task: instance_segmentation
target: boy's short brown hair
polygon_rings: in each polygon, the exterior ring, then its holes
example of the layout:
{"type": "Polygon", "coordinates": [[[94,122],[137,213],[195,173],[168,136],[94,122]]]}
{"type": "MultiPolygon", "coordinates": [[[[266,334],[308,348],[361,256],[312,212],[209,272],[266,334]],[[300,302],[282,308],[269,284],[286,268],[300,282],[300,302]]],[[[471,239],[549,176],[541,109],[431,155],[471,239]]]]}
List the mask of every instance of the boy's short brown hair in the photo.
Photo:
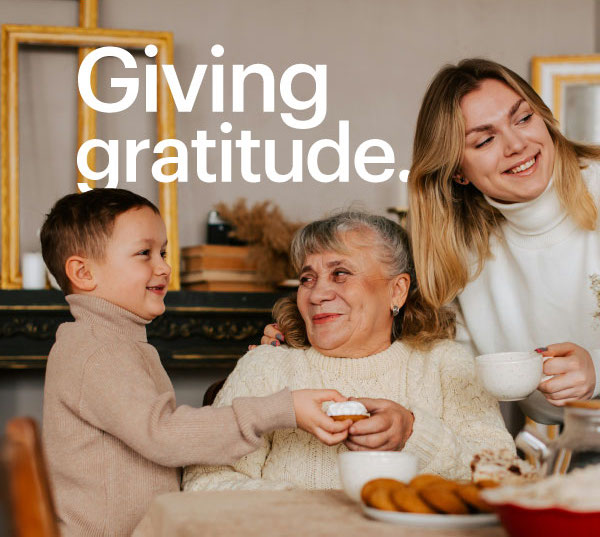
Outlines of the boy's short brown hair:
{"type": "Polygon", "coordinates": [[[65,294],[72,292],[71,285],[65,270],[66,259],[74,255],[102,260],[104,256],[106,243],[112,234],[115,220],[121,214],[131,209],[145,207],[152,209],[156,214],[160,214],[158,208],[149,200],[139,195],[124,189],[96,189],[80,194],[69,194],[58,200],[52,208],[41,229],[40,237],[44,262],[65,294]]]}

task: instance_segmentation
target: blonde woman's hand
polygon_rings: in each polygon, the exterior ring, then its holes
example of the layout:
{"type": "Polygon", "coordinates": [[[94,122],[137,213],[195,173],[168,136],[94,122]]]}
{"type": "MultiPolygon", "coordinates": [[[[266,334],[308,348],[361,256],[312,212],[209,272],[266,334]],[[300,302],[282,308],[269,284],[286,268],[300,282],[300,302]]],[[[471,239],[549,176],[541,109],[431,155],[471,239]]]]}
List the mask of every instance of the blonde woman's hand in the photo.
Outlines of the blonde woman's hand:
{"type": "MultiPolygon", "coordinates": [[[[285,342],[284,334],[278,328],[277,324],[273,323],[273,324],[266,325],[263,335],[261,339],[261,345],[266,345],[279,346],[285,342]]],[[[257,345],[249,345],[248,350],[251,350],[257,347],[257,345]]]]}
{"type": "Polygon", "coordinates": [[[275,323],[265,326],[264,333],[261,339],[261,344],[269,344],[277,346],[285,342],[284,334],[278,329],[280,328],[275,323]]]}
{"type": "Polygon", "coordinates": [[[571,342],[566,342],[550,345],[544,349],[537,349],[544,357],[550,357],[544,361],[543,369],[544,375],[552,375],[553,377],[540,383],[538,388],[550,404],[557,406],[563,406],[570,401],[591,399],[596,383],[596,374],[593,361],[587,350],[571,342]]]}
{"type": "Polygon", "coordinates": [[[370,450],[385,451],[401,450],[412,433],[414,415],[409,410],[395,402],[385,399],[351,398],[362,403],[371,414],[370,418],[355,422],[350,428],[348,439],[344,442],[350,451],[366,451],[370,450]]]}
{"type": "Polygon", "coordinates": [[[352,422],[351,420],[339,421],[334,420],[323,412],[322,407],[322,403],[328,401],[342,402],[347,401],[347,398],[341,395],[338,391],[322,389],[318,390],[305,389],[292,391],[292,395],[296,417],[297,427],[313,435],[322,442],[329,446],[335,445],[344,441],[348,435],[348,430],[352,422]]]}

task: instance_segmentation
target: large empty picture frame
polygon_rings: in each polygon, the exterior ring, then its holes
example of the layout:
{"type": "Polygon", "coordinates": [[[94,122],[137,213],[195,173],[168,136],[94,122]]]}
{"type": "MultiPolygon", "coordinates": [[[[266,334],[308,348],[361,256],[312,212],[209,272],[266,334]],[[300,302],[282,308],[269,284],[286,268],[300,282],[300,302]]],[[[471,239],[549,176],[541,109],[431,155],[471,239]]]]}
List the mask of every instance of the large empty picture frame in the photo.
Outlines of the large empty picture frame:
{"type": "MultiPolygon", "coordinates": [[[[173,41],[171,32],[160,32],[69,27],[17,25],[3,25],[1,49],[1,141],[1,177],[2,200],[1,213],[2,235],[2,262],[0,274],[0,289],[21,289],[21,276],[19,268],[19,155],[18,78],[18,46],[24,44],[70,47],[91,47],[114,46],[129,49],[143,49],[149,44],[153,44],[159,49],[155,60],[158,66],[157,121],[157,140],[175,138],[175,126],[174,103],[159,65],[173,63],[173,41]]],[[[167,262],[172,266],[171,289],[179,289],[179,256],[177,198],[177,183],[159,183],[159,208],[166,225],[168,244],[167,262]]],[[[175,174],[175,163],[163,165],[164,174],[175,174]]],[[[168,148],[158,158],[175,156],[173,148],[168,148]]]]}
{"type": "Polygon", "coordinates": [[[585,55],[581,56],[567,56],[533,57],[532,62],[532,84],[534,88],[542,98],[560,124],[561,130],[566,137],[577,141],[595,144],[600,144],[600,55],[585,55]]]}

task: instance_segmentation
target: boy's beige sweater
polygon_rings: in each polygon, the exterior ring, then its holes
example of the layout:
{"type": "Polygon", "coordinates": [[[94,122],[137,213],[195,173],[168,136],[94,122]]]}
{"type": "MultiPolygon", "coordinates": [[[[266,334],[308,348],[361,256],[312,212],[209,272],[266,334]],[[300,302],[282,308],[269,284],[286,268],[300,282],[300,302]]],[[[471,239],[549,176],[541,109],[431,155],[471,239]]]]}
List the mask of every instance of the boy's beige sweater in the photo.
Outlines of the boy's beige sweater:
{"type": "Polygon", "coordinates": [[[286,389],[268,397],[235,399],[231,406],[223,408],[176,406],[173,387],[154,347],[146,341],[146,320],[100,298],[70,294],[67,298],[75,322],[60,325],[47,365],[44,394],[43,439],[63,536],[129,536],[155,495],[180,490],[180,466],[192,464],[230,464],[260,446],[262,433],[281,428],[296,427],[291,392],[286,389]]]}

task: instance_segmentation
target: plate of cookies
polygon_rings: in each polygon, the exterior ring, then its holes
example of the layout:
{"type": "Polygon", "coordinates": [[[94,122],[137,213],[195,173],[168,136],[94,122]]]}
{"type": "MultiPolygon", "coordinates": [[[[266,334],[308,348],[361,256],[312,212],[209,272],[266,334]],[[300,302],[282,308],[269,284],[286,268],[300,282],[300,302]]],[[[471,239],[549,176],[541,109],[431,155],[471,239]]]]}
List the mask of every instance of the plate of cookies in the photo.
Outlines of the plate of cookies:
{"type": "Polygon", "coordinates": [[[374,479],[364,485],[361,491],[361,505],[364,513],[369,517],[381,521],[413,526],[425,526],[435,528],[463,528],[485,526],[499,523],[489,504],[483,500],[480,493],[483,489],[498,486],[494,481],[466,482],[449,480],[434,474],[422,474],[415,477],[408,483],[386,478],[374,479]]]}

